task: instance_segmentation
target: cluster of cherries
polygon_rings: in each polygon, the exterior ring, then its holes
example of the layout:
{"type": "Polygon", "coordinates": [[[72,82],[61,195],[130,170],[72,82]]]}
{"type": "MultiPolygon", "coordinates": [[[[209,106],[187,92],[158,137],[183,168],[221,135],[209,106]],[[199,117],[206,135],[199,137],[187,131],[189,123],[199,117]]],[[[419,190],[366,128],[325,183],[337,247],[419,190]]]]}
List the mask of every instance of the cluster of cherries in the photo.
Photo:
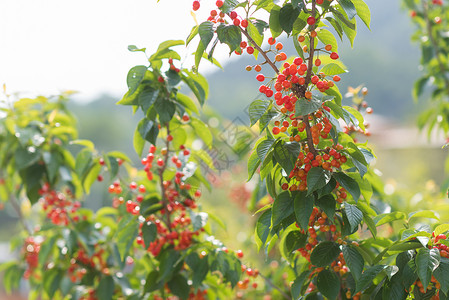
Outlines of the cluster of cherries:
{"type": "Polygon", "coordinates": [[[48,183],[45,183],[38,192],[41,197],[40,201],[42,204],[43,208],[47,213],[47,217],[50,221],[56,225],[68,225],[71,217],[73,214],[72,221],[79,221],[79,216],[73,215],[81,206],[80,202],[72,200],[73,196],[70,190],[68,188],[65,193],[56,191],[52,189],[48,183]]]}
{"type": "Polygon", "coordinates": [[[27,264],[27,268],[24,273],[23,277],[28,280],[38,266],[38,261],[41,243],[32,236],[30,236],[26,238],[25,243],[23,247],[24,258],[27,264]]]}

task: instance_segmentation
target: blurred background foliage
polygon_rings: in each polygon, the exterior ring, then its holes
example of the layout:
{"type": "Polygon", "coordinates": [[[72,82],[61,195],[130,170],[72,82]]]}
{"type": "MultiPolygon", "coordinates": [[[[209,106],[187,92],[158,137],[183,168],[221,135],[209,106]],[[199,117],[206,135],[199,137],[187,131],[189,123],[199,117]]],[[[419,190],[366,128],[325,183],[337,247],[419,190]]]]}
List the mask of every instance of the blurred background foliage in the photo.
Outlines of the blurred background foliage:
{"type": "MultiPolygon", "coordinates": [[[[407,213],[422,209],[431,209],[439,212],[442,221],[449,219],[449,213],[442,207],[447,204],[447,199],[441,196],[440,186],[445,178],[444,162],[448,151],[440,147],[445,144],[445,137],[437,136],[431,139],[416,129],[416,117],[427,102],[414,103],[411,96],[412,87],[419,74],[420,49],[409,41],[414,30],[406,12],[400,8],[400,1],[366,1],[372,12],[371,31],[360,27],[353,51],[346,39],[339,51],[350,72],[342,77],[340,90],[345,91],[348,86],[368,86],[369,93],[366,99],[375,112],[367,118],[370,124],[371,136],[369,140],[377,156],[374,166],[382,175],[386,202],[392,206],[392,210],[399,208],[407,213]]],[[[245,132],[248,146],[259,133],[248,129],[249,123],[246,108],[258,95],[258,83],[255,79],[255,73],[245,71],[243,66],[256,64],[252,56],[244,55],[225,64],[224,68],[208,74],[210,93],[205,117],[216,134],[217,148],[225,151],[225,157],[218,170],[209,174],[209,178],[213,184],[213,193],[206,193],[201,204],[205,210],[224,220],[227,226],[218,230],[219,238],[231,249],[243,249],[248,266],[260,268],[269,273],[279,273],[272,277],[280,287],[288,282],[282,268],[278,268],[279,263],[262,253],[256,253],[255,241],[251,238],[257,217],[248,211],[248,205],[255,182],[246,182],[247,176],[245,155],[249,148],[237,151],[232,150],[232,134],[245,132]]],[[[100,151],[118,150],[127,153],[137,164],[140,159],[133,150],[132,139],[137,120],[128,109],[115,105],[120,97],[106,93],[85,103],[71,102],[69,107],[78,120],[80,138],[93,140],[100,151]]],[[[0,213],[0,241],[8,241],[13,232],[18,232],[17,223],[13,211],[5,207],[0,213]]],[[[83,205],[94,209],[100,207],[107,192],[107,185],[96,183],[89,198],[83,205]]],[[[286,53],[294,53],[293,45],[284,44],[286,53]]],[[[386,235],[393,229],[386,227],[386,235]]],[[[346,99],[346,105],[350,105],[350,100],[346,99]]]]}

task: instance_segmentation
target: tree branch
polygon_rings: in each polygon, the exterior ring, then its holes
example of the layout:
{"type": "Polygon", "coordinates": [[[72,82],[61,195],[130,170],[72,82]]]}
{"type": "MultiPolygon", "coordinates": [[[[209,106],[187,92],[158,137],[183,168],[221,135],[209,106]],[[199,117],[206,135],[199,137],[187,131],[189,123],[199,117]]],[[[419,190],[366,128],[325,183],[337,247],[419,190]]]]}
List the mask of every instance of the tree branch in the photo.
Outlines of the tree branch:
{"type": "Polygon", "coordinates": [[[265,60],[272,68],[276,73],[277,74],[281,73],[274,63],[270,60],[265,51],[259,46],[257,44],[251,37],[247,31],[246,29],[241,29],[243,28],[239,27],[241,31],[246,37],[254,47],[255,49],[259,51],[259,53],[263,56],[265,60]]]}

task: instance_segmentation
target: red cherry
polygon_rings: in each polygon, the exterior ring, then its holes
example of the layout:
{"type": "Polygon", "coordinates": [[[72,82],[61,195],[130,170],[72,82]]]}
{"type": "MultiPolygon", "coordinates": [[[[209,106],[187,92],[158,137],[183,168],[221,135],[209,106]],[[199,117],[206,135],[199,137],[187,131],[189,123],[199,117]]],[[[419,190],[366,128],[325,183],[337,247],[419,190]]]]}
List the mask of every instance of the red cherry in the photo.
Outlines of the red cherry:
{"type": "Polygon", "coordinates": [[[196,1],[193,2],[193,10],[196,11],[200,8],[200,2],[196,0],[196,1]]]}
{"type": "Polygon", "coordinates": [[[223,5],[224,4],[223,1],[219,0],[217,1],[216,2],[216,6],[219,8],[221,8],[223,5]]]}
{"type": "Polygon", "coordinates": [[[264,75],[260,74],[259,73],[256,77],[257,80],[261,82],[265,80],[265,79],[264,75]]]}
{"type": "Polygon", "coordinates": [[[336,52],[332,52],[330,55],[330,58],[334,60],[338,59],[339,57],[339,56],[336,52]]]}
{"type": "Polygon", "coordinates": [[[316,19],[314,17],[310,16],[309,18],[308,16],[307,23],[312,26],[313,25],[316,23],[316,19]]]}
{"type": "Polygon", "coordinates": [[[245,28],[248,26],[248,20],[245,19],[241,21],[241,25],[244,29],[245,28]]]}
{"type": "Polygon", "coordinates": [[[242,250],[238,250],[237,249],[236,254],[238,258],[243,258],[244,254],[243,254],[242,250]]]}

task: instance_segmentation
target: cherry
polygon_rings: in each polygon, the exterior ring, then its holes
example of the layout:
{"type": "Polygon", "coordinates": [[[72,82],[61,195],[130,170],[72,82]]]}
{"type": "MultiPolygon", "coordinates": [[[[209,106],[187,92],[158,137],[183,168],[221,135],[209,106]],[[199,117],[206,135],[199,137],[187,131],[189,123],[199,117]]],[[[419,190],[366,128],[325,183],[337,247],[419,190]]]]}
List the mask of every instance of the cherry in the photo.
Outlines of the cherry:
{"type": "Polygon", "coordinates": [[[259,73],[256,77],[256,79],[260,82],[264,81],[265,79],[264,75],[260,74],[259,73]]]}
{"type": "Polygon", "coordinates": [[[246,48],[247,53],[249,54],[253,54],[254,52],[254,48],[250,46],[246,48]]]}
{"type": "Polygon", "coordinates": [[[241,25],[243,28],[247,28],[248,24],[248,20],[245,19],[241,21],[241,25]]]}
{"type": "Polygon", "coordinates": [[[268,44],[270,45],[274,45],[276,42],[275,38],[271,37],[268,39],[268,44]]]}
{"type": "Polygon", "coordinates": [[[339,56],[336,52],[332,52],[330,55],[330,58],[334,60],[338,59],[339,57],[339,56]]]}
{"type": "Polygon", "coordinates": [[[193,2],[193,10],[196,11],[200,8],[200,2],[196,0],[196,1],[193,2]]]}
{"type": "Polygon", "coordinates": [[[307,23],[312,26],[313,25],[316,23],[316,19],[313,17],[311,16],[307,18],[307,23]]]}
{"type": "Polygon", "coordinates": [[[233,23],[235,26],[239,26],[240,24],[240,20],[236,18],[233,20],[233,23]]]}
{"type": "Polygon", "coordinates": [[[217,2],[216,0],[216,6],[219,8],[221,8],[223,5],[224,4],[222,0],[218,0],[217,2]]]}
{"type": "Polygon", "coordinates": [[[238,250],[237,249],[236,254],[238,258],[243,258],[244,255],[242,250],[238,250]]]}

